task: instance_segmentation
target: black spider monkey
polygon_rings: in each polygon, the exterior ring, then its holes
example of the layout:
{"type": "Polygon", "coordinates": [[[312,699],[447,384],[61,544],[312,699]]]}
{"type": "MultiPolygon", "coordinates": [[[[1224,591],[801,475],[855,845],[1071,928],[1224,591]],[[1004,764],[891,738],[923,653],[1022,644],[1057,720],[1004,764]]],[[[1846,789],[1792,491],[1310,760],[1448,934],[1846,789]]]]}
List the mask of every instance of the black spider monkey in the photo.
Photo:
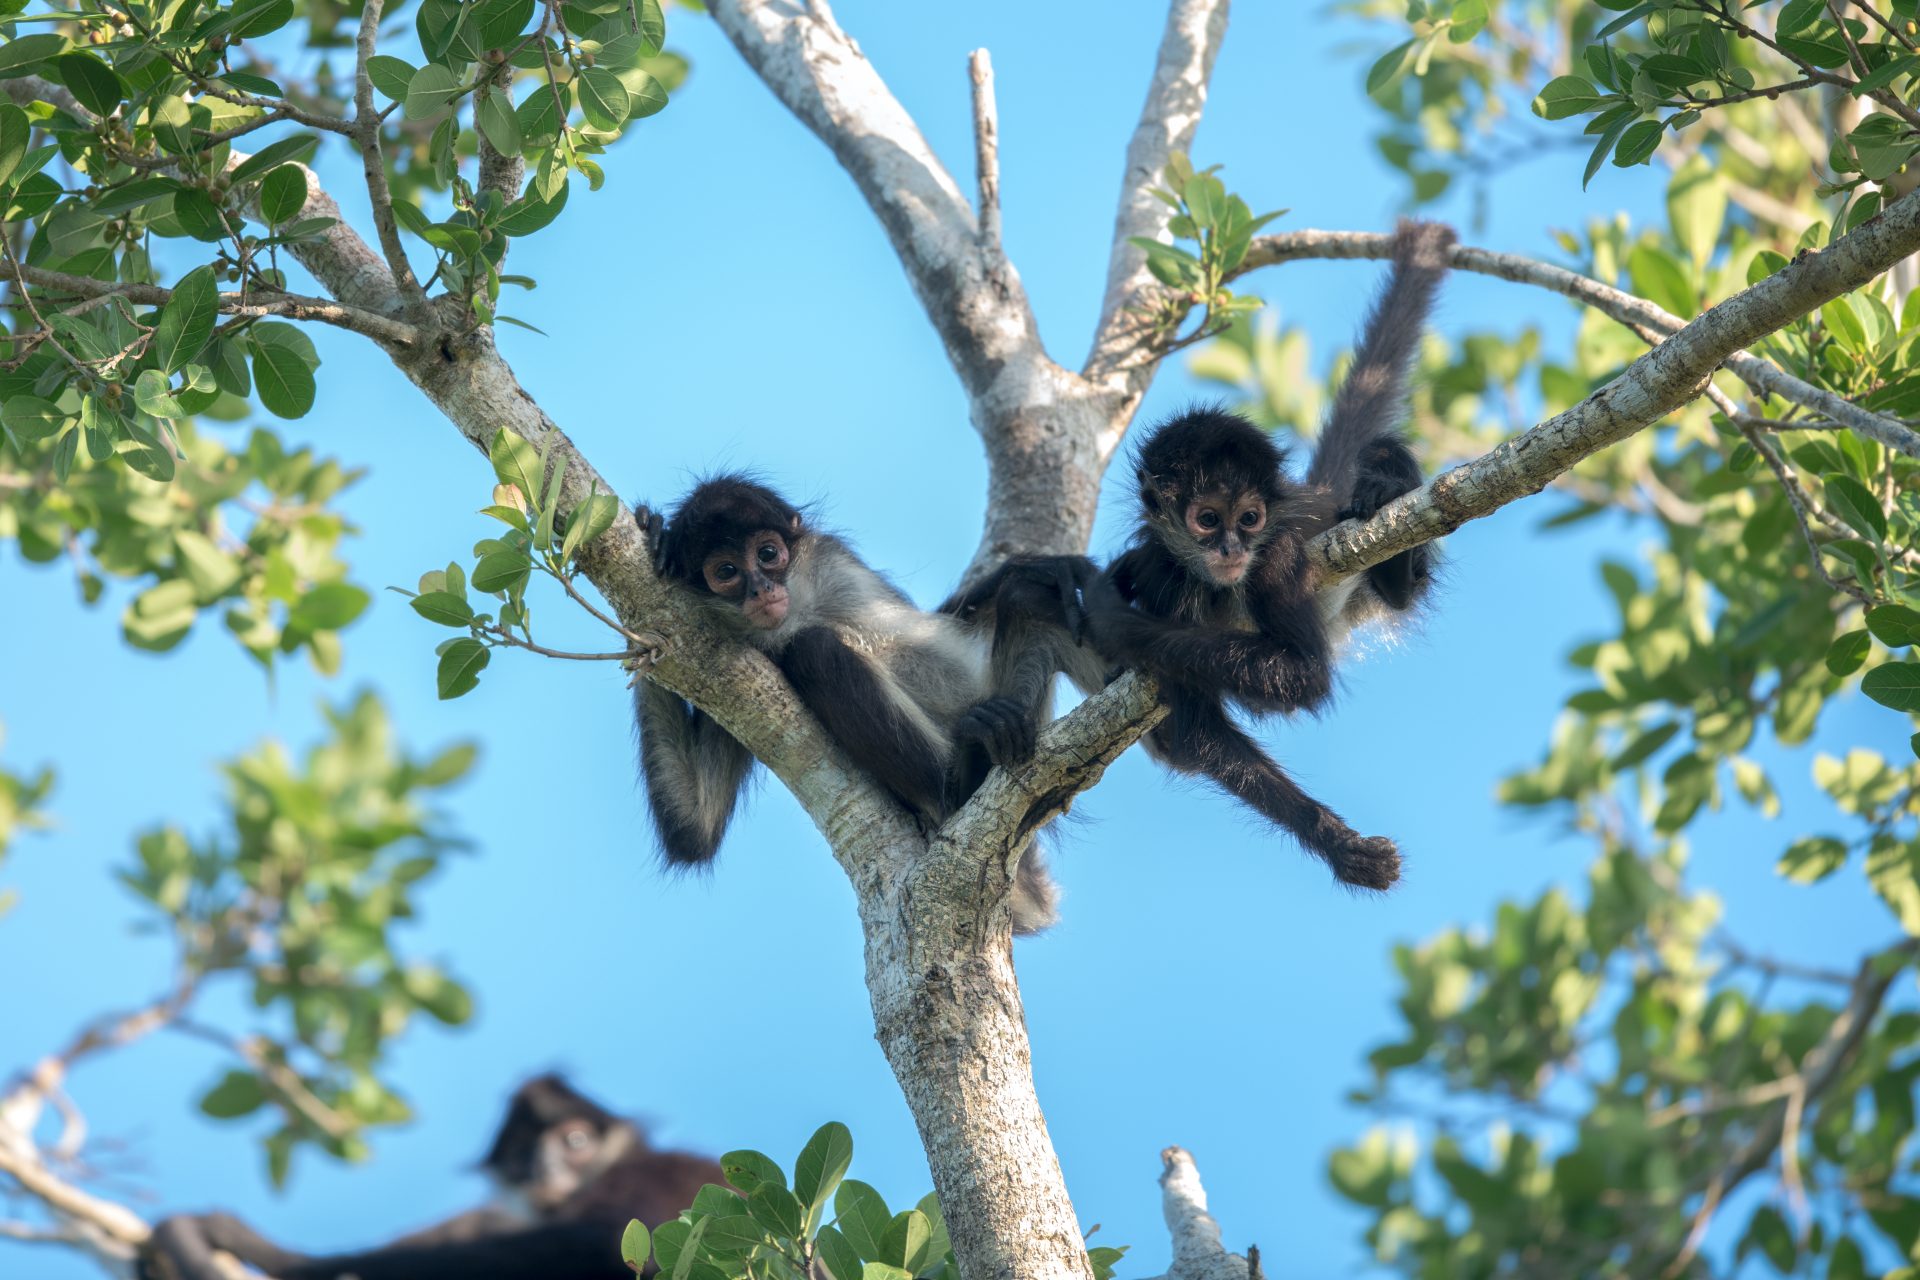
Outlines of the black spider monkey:
{"type": "Polygon", "coordinates": [[[225,1252],[279,1280],[549,1280],[632,1280],[620,1254],[620,1238],[627,1222],[636,1217],[651,1227],[676,1218],[705,1184],[726,1185],[720,1165],[704,1156],[653,1150],[637,1127],[607,1111],[554,1075],[543,1075],[521,1085],[480,1168],[495,1182],[503,1203],[475,1210],[365,1253],[315,1256],[282,1249],[230,1214],[183,1215],[163,1219],[142,1251],[138,1271],[143,1280],[224,1280],[212,1253],[225,1252]]]}
{"type": "MultiPolygon", "coordinates": [[[[945,820],[973,794],[991,766],[1030,755],[1045,700],[1029,667],[1011,656],[1020,638],[1033,631],[1078,632],[1080,600],[1070,566],[1066,587],[1045,574],[1002,570],[991,593],[965,611],[923,612],[839,539],[809,526],[801,512],[769,488],[741,475],[724,475],[698,484],[667,521],[643,505],[635,508],[662,576],[689,589],[719,626],[768,655],[846,755],[931,825],[945,820]]],[[[650,808],[665,858],[670,865],[695,866],[713,859],[754,763],[748,751],[712,719],[663,687],[644,681],[635,690],[641,761],[650,808]]],[[[1036,850],[1022,858],[1012,900],[1015,931],[1032,934],[1054,922],[1057,893],[1036,850]]],[[[1081,561],[1080,580],[1091,581],[1091,564],[1081,561]]]]}
{"type": "MultiPolygon", "coordinates": [[[[1412,611],[1429,592],[1433,561],[1428,546],[1415,547],[1331,587],[1319,588],[1304,549],[1309,539],[1343,519],[1367,517],[1422,482],[1418,462],[1400,433],[1411,367],[1454,240],[1450,227],[1403,221],[1394,236],[1391,275],[1369,313],[1355,357],[1317,442],[1304,483],[1287,475],[1284,451],[1247,419],[1218,408],[1190,408],[1150,432],[1136,455],[1142,517],[1132,546],[1109,566],[1088,602],[1095,642],[1106,658],[1153,674],[1170,706],[1169,717],[1146,738],[1149,752],[1179,772],[1203,774],[1296,838],[1345,884],[1383,891],[1400,877],[1400,853],[1392,840],[1361,835],[1296,784],[1228,715],[1229,701],[1255,713],[1317,710],[1331,697],[1333,648],[1353,626],[1377,615],[1412,611]]],[[[1088,671],[1069,669],[1078,684],[1089,688],[1088,671]]]]}

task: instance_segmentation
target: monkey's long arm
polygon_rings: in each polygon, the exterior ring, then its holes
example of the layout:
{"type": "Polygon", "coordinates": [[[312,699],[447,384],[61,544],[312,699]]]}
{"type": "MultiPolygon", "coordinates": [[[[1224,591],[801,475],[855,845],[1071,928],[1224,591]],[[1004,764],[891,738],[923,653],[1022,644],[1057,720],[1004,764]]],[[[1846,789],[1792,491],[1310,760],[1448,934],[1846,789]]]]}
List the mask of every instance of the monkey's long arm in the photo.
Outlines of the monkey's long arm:
{"type": "Polygon", "coordinates": [[[1082,642],[1087,617],[1080,592],[1093,589],[1100,572],[1090,559],[1078,556],[1013,557],[979,582],[940,605],[940,613],[953,615],[970,628],[992,627],[989,672],[990,696],[969,710],[954,728],[961,743],[979,745],[995,764],[1010,764],[1032,755],[1038,729],[1047,720],[1054,676],[1066,671],[1078,682],[1099,681],[1106,664],[1082,642]]]}
{"type": "Polygon", "coordinates": [[[1360,836],[1329,808],[1306,793],[1261,747],[1233,723],[1218,700],[1174,695],[1168,719],[1145,739],[1149,750],[1177,771],[1203,774],[1270,821],[1292,834],[1306,850],[1325,861],[1339,881],[1366,889],[1385,890],[1399,879],[1400,858],[1396,845],[1386,838],[1360,836]]]}
{"type": "Polygon", "coordinates": [[[706,714],[690,706],[670,690],[642,680],[635,694],[640,735],[641,761],[649,805],[667,862],[679,865],[703,864],[714,856],[745,786],[754,761],[750,753],[706,714]]]}
{"type": "Polygon", "coordinates": [[[921,815],[936,821],[946,818],[954,801],[948,794],[948,754],[938,730],[877,663],[853,649],[831,628],[815,626],[797,633],[779,657],[780,667],[804,703],[852,761],[921,815]]]}
{"type": "Polygon", "coordinates": [[[1168,608],[1166,582],[1187,580],[1184,569],[1129,552],[1110,571],[1116,591],[1095,597],[1090,611],[1098,645],[1110,659],[1145,671],[1171,687],[1191,693],[1224,694],[1257,711],[1289,711],[1316,708],[1332,694],[1331,646],[1317,607],[1311,602],[1311,575],[1300,540],[1289,535],[1268,545],[1246,588],[1246,607],[1257,629],[1252,632],[1233,631],[1161,617],[1156,610],[1168,608]]]}

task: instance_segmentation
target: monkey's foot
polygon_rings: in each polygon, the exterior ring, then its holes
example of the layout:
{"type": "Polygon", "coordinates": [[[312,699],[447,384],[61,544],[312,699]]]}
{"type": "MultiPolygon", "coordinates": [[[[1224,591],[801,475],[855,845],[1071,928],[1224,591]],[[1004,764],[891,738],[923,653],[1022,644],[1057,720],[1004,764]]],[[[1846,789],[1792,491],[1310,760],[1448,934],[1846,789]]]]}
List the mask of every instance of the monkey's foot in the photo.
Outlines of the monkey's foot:
{"type": "Polygon", "coordinates": [[[627,687],[632,688],[650,672],[667,650],[668,643],[665,637],[651,631],[640,631],[630,635],[631,646],[628,656],[621,661],[621,666],[631,674],[627,687]]]}
{"type": "Polygon", "coordinates": [[[1328,852],[1335,877],[1343,883],[1359,888],[1381,891],[1391,888],[1400,878],[1401,857],[1395,842],[1385,837],[1365,837],[1356,834],[1328,852]]]}
{"type": "Polygon", "coordinates": [[[1037,729],[1028,713],[1014,698],[996,697],[977,704],[962,716],[955,727],[956,740],[981,746],[994,764],[1003,766],[1025,760],[1033,754],[1037,729]]]}

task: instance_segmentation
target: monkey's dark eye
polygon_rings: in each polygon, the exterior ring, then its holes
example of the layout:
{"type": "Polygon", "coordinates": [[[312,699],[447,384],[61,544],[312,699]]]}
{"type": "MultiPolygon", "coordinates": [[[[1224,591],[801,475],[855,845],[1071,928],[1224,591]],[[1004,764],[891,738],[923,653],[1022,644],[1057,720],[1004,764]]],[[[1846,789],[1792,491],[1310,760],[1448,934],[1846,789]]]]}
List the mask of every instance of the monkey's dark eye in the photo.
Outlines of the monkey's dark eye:
{"type": "Polygon", "coordinates": [[[586,1147],[590,1141],[590,1134],[584,1129],[576,1128],[567,1132],[564,1139],[567,1147],[577,1150],[586,1147]]]}
{"type": "Polygon", "coordinates": [[[1256,510],[1248,510],[1241,515],[1239,523],[1243,528],[1254,528],[1261,522],[1261,513],[1256,510]]]}
{"type": "Polygon", "coordinates": [[[1217,528],[1221,522],[1218,514],[1211,510],[1202,510],[1195,518],[1196,523],[1201,529],[1210,530],[1217,528]]]}
{"type": "Polygon", "coordinates": [[[757,554],[759,562],[764,565],[771,565],[777,562],[779,553],[776,547],[770,543],[761,545],[757,554]]]}
{"type": "Polygon", "coordinates": [[[739,573],[738,567],[731,563],[722,563],[713,569],[713,575],[718,581],[725,582],[733,580],[739,573]]]}

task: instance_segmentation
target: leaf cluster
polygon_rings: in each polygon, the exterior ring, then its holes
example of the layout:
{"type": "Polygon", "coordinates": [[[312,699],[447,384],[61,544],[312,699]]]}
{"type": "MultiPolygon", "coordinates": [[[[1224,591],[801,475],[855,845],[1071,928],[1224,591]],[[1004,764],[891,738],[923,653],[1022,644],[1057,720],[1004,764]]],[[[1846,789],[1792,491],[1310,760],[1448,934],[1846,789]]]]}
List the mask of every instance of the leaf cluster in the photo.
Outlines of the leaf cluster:
{"type": "MultiPolygon", "coordinates": [[[[794,1162],[791,1180],[776,1161],[755,1150],[727,1152],[719,1161],[730,1187],[705,1186],[689,1209],[651,1233],[637,1220],[627,1226],[621,1255],[638,1274],[652,1254],[662,1276],[674,1280],[948,1280],[960,1280],[950,1239],[935,1196],[928,1194],[912,1208],[893,1213],[875,1187],[846,1177],[854,1153],[849,1130],[832,1121],[813,1134],[794,1162]]],[[[1101,1247],[1088,1251],[1095,1280],[1109,1280],[1125,1248],[1101,1247]]]]}

